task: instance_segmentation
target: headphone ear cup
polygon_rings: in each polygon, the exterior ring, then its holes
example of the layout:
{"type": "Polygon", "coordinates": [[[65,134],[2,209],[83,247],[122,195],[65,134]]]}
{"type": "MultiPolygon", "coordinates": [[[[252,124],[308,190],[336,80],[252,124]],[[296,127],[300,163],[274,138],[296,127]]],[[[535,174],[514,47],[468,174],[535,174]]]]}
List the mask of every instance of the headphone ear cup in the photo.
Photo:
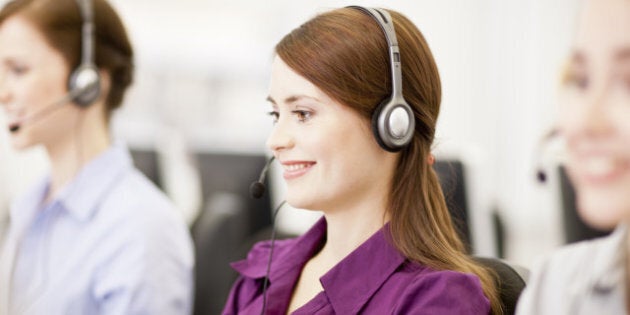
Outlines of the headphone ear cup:
{"type": "Polygon", "coordinates": [[[383,110],[389,102],[389,100],[385,100],[387,101],[382,102],[378,105],[373,113],[371,118],[372,130],[375,138],[380,147],[389,152],[394,152],[399,151],[389,147],[383,140],[386,133],[379,125],[380,116],[383,115],[383,110]]]}
{"type": "Polygon", "coordinates": [[[100,75],[97,68],[93,66],[80,66],[74,70],[69,79],[68,86],[70,93],[76,94],[72,99],[74,103],[81,107],[87,107],[96,101],[100,94],[101,84],[100,75]]]}
{"type": "Polygon", "coordinates": [[[372,116],[372,129],[378,144],[385,150],[391,152],[397,152],[401,150],[411,142],[415,128],[415,119],[410,106],[404,101],[387,100],[378,105],[372,116]]]}

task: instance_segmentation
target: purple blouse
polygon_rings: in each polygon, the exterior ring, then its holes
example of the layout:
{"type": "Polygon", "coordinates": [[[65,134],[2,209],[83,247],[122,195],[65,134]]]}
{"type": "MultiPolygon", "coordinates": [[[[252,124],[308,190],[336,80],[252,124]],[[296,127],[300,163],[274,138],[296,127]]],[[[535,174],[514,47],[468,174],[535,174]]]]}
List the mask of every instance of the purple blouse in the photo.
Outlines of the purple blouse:
{"type": "MultiPolygon", "coordinates": [[[[489,300],[484,296],[479,279],[475,275],[451,271],[437,271],[410,261],[405,258],[387,241],[384,228],[377,232],[319,279],[324,290],[291,314],[379,314],[488,314],[490,310],[489,300]]],[[[327,225],[325,219],[321,219],[306,233],[298,238],[275,242],[267,292],[267,307],[266,314],[286,314],[294,287],[306,262],[324,245],[327,225]]],[[[266,272],[271,242],[265,241],[255,245],[245,260],[235,262],[231,266],[241,274],[233,286],[223,311],[223,315],[242,314],[261,314],[263,299],[262,285],[266,272]]]]}

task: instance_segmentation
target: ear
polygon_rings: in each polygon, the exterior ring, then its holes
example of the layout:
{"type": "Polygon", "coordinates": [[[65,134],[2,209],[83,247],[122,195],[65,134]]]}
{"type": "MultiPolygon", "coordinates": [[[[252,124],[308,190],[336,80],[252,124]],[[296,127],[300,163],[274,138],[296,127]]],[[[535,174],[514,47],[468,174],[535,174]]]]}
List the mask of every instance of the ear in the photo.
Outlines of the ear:
{"type": "Polygon", "coordinates": [[[100,81],[100,91],[101,91],[98,102],[99,101],[105,102],[110,91],[111,85],[111,77],[108,71],[103,69],[99,69],[100,81]]]}

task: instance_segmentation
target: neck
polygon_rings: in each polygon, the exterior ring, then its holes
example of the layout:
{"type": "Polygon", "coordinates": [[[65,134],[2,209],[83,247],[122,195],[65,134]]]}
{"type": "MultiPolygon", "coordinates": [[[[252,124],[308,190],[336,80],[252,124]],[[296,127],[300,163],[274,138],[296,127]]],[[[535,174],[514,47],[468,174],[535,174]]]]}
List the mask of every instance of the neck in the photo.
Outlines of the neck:
{"type": "Polygon", "coordinates": [[[54,143],[45,145],[51,164],[51,179],[50,188],[46,199],[49,200],[55,197],[64,186],[68,184],[87,163],[106,150],[110,144],[109,134],[105,124],[92,123],[83,118],[86,117],[79,117],[77,127],[71,130],[66,137],[54,143]]]}
{"type": "Polygon", "coordinates": [[[357,248],[376,232],[383,227],[385,223],[389,221],[389,216],[386,215],[386,207],[385,198],[381,198],[380,202],[376,202],[372,199],[365,199],[365,202],[358,204],[351,208],[346,208],[341,211],[331,212],[324,211],[327,222],[327,238],[326,243],[320,252],[320,254],[335,262],[341,261],[345,257],[357,248]]]}

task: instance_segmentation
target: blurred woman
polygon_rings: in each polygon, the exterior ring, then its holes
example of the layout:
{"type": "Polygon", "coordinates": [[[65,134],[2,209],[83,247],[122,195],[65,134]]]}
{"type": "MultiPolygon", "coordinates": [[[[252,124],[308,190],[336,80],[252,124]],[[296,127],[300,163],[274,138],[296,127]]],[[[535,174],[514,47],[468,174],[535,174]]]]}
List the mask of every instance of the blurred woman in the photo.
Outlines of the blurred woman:
{"type": "Polygon", "coordinates": [[[429,47],[421,33],[408,19],[398,12],[355,7],[334,10],[318,15],[287,35],[277,44],[268,97],[275,125],[267,143],[284,170],[283,176],[288,188],[286,200],[292,207],[324,211],[324,217],[304,235],[296,239],[259,243],[251,250],[246,259],[232,265],[240,274],[224,309],[224,314],[474,314],[502,313],[491,275],[467,256],[452,224],[432,163],[431,147],[440,106],[441,90],[439,74],[429,47]],[[399,106],[377,105],[388,99],[399,105],[401,87],[409,107],[399,106]],[[267,272],[271,252],[271,266],[267,272]]]}
{"type": "Polygon", "coordinates": [[[519,303],[517,314],[630,314],[630,251],[627,228],[630,218],[630,34],[630,0],[589,0],[584,3],[563,83],[559,117],[559,132],[566,139],[568,159],[567,166],[569,177],[575,188],[579,213],[586,222],[594,227],[608,229],[617,227],[611,235],[600,239],[570,245],[556,253],[535,269],[519,303]]]}
{"type": "Polygon", "coordinates": [[[40,145],[44,147],[50,161],[50,173],[11,206],[8,235],[0,254],[0,314],[185,314],[190,312],[193,262],[191,242],[185,224],[166,197],[133,166],[128,150],[122,144],[113,144],[109,132],[109,121],[113,111],[120,106],[133,75],[132,48],[121,20],[111,6],[104,0],[16,0],[7,4],[0,12],[0,101],[8,119],[8,128],[13,147],[18,150],[40,145]]]}

